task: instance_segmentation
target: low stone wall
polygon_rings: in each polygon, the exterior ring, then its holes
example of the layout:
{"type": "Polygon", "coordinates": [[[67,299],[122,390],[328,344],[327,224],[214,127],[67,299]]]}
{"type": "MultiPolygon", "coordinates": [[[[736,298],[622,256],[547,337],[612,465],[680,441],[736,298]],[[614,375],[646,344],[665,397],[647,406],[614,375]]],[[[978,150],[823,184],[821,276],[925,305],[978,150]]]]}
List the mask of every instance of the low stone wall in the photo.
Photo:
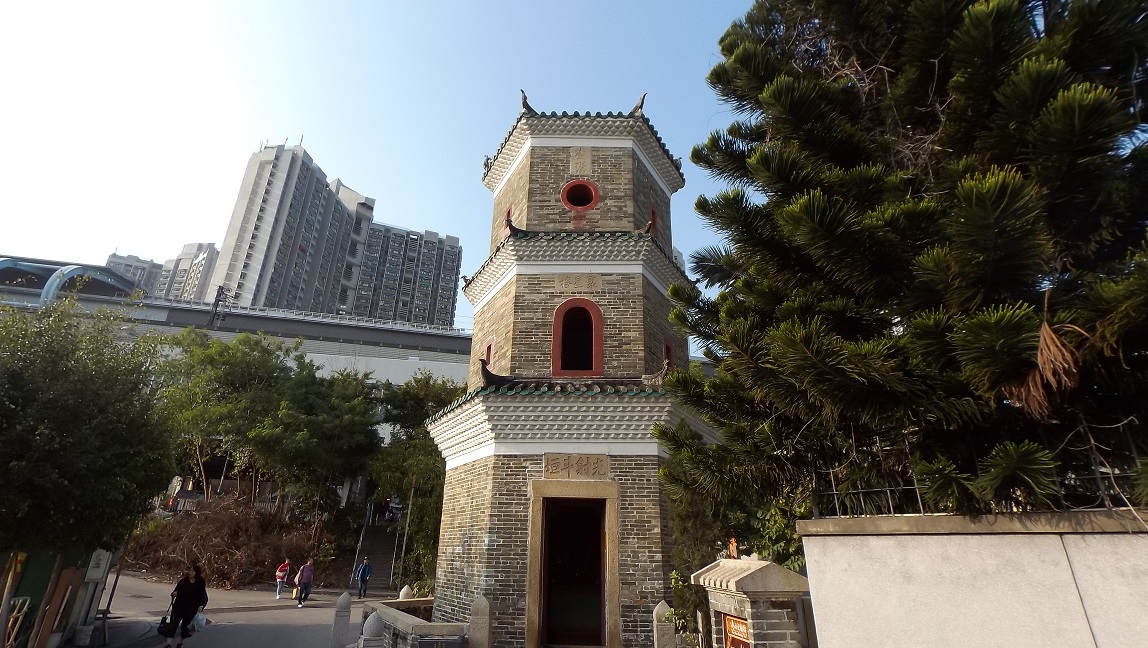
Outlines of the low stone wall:
{"type": "Polygon", "coordinates": [[[984,516],[976,519],[937,515],[823,519],[797,522],[803,540],[820,648],[939,648],[965,646],[1013,648],[1135,648],[1144,646],[1148,631],[1148,525],[1148,511],[1125,510],[984,516]]]}
{"type": "Polygon", "coordinates": [[[454,623],[430,622],[410,612],[428,612],[433,605],[433,598],[417,599],[401,599],[364,603],[362,627],[358,641],[354,646],[358,648],[417,648],[420,640],[429,638],[440,639],[443,647],[491,648],[490,635],[489,605],[481,595],[472,604],[472,615],[470,623],[454,623]]]}

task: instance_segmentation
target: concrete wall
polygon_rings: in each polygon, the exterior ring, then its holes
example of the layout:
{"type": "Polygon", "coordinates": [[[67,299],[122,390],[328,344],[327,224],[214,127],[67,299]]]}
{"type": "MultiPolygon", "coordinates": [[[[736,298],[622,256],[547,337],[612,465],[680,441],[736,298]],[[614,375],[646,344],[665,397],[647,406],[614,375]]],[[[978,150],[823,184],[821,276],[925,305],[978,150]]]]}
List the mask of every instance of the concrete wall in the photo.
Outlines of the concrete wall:
{"type": "Polygon", "coordinates": [[[1066,513],[988,516],[975,521],[953,516],[909,516],[813,520],[799,523],[798,530],[803,537],[818,637],[821,648],[997,647],[1132,648],[1148,644],[1148,528],[1130,512],[1070,512],[1066,513]]]}

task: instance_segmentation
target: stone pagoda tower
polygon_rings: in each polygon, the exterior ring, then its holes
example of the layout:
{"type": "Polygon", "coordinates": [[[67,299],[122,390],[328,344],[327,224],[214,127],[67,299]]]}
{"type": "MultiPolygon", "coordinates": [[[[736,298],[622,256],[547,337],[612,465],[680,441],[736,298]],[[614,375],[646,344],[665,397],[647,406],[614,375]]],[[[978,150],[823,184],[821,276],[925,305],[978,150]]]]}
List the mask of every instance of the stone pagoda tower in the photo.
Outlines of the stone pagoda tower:
{"type": "Polygon", "coordinates": [[[462,289],[475,308],[469,393],[429,420],[429,429],[446,460],[446,482],[436,579],[435,622],[466,622],[477,594],[489,600],[494,645],[502,647],[587,646],[632,647],[652,645],[652,612],[659,601],[669,598],[669,534],[666,504],[657,475],[665,454],[651,434],[654,423],[675,424],[685,417],[696,430],[709,430],[694,414],[676,405],[660,384],[667,368],[687,366],[688,340],[670,325],[668,287],[687,278],[672,257],[670,195],[685,184],[679,167],[638,105],[630,113],[537,113],[523,95],[523,111],[494,157],[486,161],[483,182],[494,194],[490,256],[462,289]]]}

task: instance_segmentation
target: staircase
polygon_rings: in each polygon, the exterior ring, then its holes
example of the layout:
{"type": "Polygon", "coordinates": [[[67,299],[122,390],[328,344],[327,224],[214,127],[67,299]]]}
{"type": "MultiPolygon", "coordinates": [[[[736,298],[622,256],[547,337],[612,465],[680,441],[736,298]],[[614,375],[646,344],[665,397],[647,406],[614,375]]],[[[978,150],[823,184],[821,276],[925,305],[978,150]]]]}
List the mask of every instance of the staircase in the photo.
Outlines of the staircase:
{"type": "Polygon", "coordinates": [[[386,526],[367,526],[358,553],[358,564],[365,557],[370,558],[373,570],[373,574],[370,580],[370,586],[376,596],[382,591],[394,591],[391,581],[392,560],[395,555],[395,550],[398,537],[397,524],[394,529],[390,529],[386,526]]]}

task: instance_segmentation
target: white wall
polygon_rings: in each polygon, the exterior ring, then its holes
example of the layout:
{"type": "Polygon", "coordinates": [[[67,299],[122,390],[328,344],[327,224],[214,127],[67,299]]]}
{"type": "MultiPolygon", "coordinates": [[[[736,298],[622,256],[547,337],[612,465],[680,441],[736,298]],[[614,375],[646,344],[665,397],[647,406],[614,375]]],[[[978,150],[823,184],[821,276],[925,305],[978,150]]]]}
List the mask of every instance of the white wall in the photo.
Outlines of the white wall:
{"type": "Polygon", "coordinates": [[[1097,519],[1111,514],[1106,512],[1024,516],[994,516],[975,523],[963,518],[928,516],[818,520],[798,525],[804,543],[820,648],[976,647],[1027,648],[1142,648],[1148,645],[1148,530],[1131,516],[1097,519]]]}
{"type": "Polygon", "coordinates": [[[469,371],[467,356],[460,356],[461,362],[446,362],[423,359],[416,350],[406,359],[387,358],[364,356],[341,355],[312,352],[304,348],[307,357],[321,367],[321,374],[328,374],[343,369],[350,369],[371,372],[372,378],[380,382],[388,380],[396,384],[403,384],[419,370],[427,370],[436,377],[452,379],[461,384],[466,384],[469,371]]]}

